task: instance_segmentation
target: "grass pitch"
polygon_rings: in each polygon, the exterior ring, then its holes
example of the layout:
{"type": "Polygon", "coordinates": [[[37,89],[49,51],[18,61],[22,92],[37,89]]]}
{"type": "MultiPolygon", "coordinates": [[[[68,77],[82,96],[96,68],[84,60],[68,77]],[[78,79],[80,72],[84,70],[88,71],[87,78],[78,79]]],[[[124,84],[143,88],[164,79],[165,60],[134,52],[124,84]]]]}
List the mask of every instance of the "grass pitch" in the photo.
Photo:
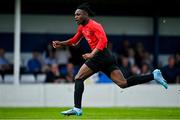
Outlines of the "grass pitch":
{"type": "Polygon", "coordinates": [[[180,108],[164,108],[144,107],[140,108],[124,107],[117,107],[113,108],[83,108],[83,115],[81,116],[64,116],[60,114],[61,111],[69,109],[67,108],[0,108],[0,119],[52,119],[88,119],[92,120],[96,119],[157,119],[175,119],[180,120],[180,108]]]}

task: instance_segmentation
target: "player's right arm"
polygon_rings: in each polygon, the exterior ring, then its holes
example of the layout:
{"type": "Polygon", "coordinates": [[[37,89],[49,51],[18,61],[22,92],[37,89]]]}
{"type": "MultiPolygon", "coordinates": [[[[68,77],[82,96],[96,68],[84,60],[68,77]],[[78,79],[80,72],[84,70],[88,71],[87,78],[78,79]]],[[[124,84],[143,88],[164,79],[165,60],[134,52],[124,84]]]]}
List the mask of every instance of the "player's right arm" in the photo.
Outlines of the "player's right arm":
{"type": "Polygon", "coordinates": [[[57,41],[59,40],[55,41],[52,41],[52,44],[54,48],[58,48],[64,46],[76,46],[80,41],[83,37],[82,31],[80,26],[79,28],[78,26],[78,31],[77,32],[72,38],[65,41],[57,41]]]}

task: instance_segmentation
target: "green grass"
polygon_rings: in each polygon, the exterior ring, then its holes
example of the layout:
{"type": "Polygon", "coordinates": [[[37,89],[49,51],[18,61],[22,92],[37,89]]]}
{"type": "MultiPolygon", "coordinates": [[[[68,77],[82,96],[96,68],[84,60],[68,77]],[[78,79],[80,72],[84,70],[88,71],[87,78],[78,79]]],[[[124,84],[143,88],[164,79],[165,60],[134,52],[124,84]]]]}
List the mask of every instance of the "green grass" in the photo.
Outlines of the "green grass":
{"type": "Polygon", "coordinates": [[[180,108],[160,108],[146,107],[138,108],[126,107],[128,108],[122,107],[119,107],[115,108],[84,108],[83,111],[83,115],[79,117],[77,116],[64,116],[59,114],[60,112],[61,111],[69,109],[67,108],[0,108],[0,119],[91,119],[89,120],[98,119],[178,119],[180,120],[180,108]]]}

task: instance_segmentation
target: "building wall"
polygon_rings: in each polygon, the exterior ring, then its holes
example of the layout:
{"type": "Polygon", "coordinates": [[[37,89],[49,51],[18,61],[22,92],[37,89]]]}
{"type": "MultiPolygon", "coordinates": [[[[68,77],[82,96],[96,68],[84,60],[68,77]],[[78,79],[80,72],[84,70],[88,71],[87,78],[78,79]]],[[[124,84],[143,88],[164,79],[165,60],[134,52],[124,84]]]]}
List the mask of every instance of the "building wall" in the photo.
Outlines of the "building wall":
{"type": "MultiPolygon", "coordinates": [[[[21,28],[22,35],[21,36],[21,52],[32,52],[32,50],[38,48],[42,51],[50,41],[55,40],[64,40],[69,38],[73,36],[77,29],[77,26],[74,20],[74,16],[54,15],[29,15],[25,14],[27,15],[22,15],[21,19],[22,23],[21,28]]],[[[105,29],[107,33],[109,41],[112,41],[114,45],[114,51],[118,51],[123,40],[128,39],[132,43],[142,42],[147,50],[151,53],[154,53],[154,46],[155,42],[153,38],[153,17],[134,17],[130,16],[126,17],[120,16],[98,16],[94,18],[94,19],[101,23],[105,29]]],[[[159,31],[160,35],[159,44],[159,54],[173,54],[179,50],[180,38],[180,18],[159,18],[159,31]]],[[[4,47],[8,52],[13,52],[14,42],[13,32],[14,30],[14,16],[7,14],[0,14],[0,47],[4,47]]]]}
{"type": "MultiPolygon", "coordinates": [[[[74,20],[74,16],[53,15],[22,15],[22,29],[21,29],[23,33],[51,33],[56,34],[54,33],[63,34],[71,34],[76,32],[76,28],[77,26],[74,20]]],[[[134,17],[128,16],[130,17],[116,16],[118,17],[112,16],[98,16],[94,18],[94,19],[101,23],[104,27],[107,34],[116,35],[152,35],[153,33],[153,18],[149,17],[134,17]]],[[[163,17],[159,19],[159,24],[160,30],[159,28],[160,35],[180,36],[180,18],[163,18],[163,17]]],[[[15,15],[1,14],[0,15],[0,32],[13,32],[14,16],[15,15]]]]}

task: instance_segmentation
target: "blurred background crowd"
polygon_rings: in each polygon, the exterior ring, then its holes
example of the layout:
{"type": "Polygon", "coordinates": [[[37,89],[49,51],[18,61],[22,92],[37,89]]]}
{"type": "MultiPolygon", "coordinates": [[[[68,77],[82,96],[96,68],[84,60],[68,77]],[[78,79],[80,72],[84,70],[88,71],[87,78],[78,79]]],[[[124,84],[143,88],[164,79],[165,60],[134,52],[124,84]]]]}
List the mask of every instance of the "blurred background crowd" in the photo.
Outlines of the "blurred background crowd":
{"type": "MultiPolygon", "coordinates": [[[[90,4],[96,15],[93,19],[101,23],[105,29],[109,42],[108,47],[112,52],[117,61],[119,67],[126,78],[132,75],[147,74],[151,73],[154,69],[158,68],[161,69],[163,75],[168,83],[180,83],[180,28],[179,9],[175,6],[180,4],[178,1],[163,1],[163,5],[159,6],[156,2],[150,0],[146,1],[142,0],[133,1],[129,0],[113,0],[109,1],[99,0],[91,0],[90,4]]],[[[20,32],[21,36],[20,49],[20,77],[23,75],[31,75],[36,82],[41,74],[42,78],[41,83],[74,83],[73,79],[80,67],[84,62],[82,55],[83,54],[90,51],[84,39],[77,47],[65,47],[57,49],[52,48],[51,41],[54,40],[65,40],[73,36],[77,29],[77,26],[74,20],[74,12],[77,6],[85,0],[21,0],[20,8],[21,7],[20,15],[21,13],[21,30],[20,32]]],[[[15,4],[17,0],[9,0],[1,2],[0,6],[0,83],[6,83],[6,79],[10,81],[10,77],[14,72],[14,49],[15,45],[14,34],[16,31],[14,30],[15,12],[15,4]]],[[[106,77],[103,73],[100,72],[95,75],[95,83],[110,83],[113,82],[106,77]]]]}
{"type": "MultiPolygon", "coordinates": [[[[43,51],[36,49],[33,50],[29,57],[27,57],[26,64],[22,65],[21,66],[21,74],[32,74],[36,77],[37,74],[44,74],[45,76],[44,82],[47,83],[72,83],[74,82],[73,77],[77,74],[78,70],[80,67],[84,62],[82,55],[86,51],[82,49],[80,45],[76,47],[64,47],[56,49],[55,50],[52,46],[50,42],[43,51]]],[[[130,75],[148,74],[152,72],[155,68],[153,64],[153,56],[150,52],[149,53],[141,42],[138,42],[134,44],[132,44],[127,40],[123,40],[121,45],[120,43],[119,47],[120,48],[116,51],[113,50],[113,46],[112,42],[108,42],[108,48],[112,51],[113,55],[116,59],[119,67],[126,78],[132,76],[130,75]]],[[[158,64],[158,68],[160,68],[162,72],[163,76],[164,76],[168,83],[180,83],[180,54],[178,51],[177,53],[169,55],[166,62],[166,63],[168,63],[163,65],[160,61],[158,64]]],[[[9,62],[8,58],[6,58],[6,50],[2,48],[0,48],[0,73],[3,79],[6,74],[13,74],[13,64],[9,62]]],[[[99,79],[95,82],[100,83],[110,83],[113,81],[108,80],[108,79],[103,73],[99,72],[98,75],[99,79]]]]}

